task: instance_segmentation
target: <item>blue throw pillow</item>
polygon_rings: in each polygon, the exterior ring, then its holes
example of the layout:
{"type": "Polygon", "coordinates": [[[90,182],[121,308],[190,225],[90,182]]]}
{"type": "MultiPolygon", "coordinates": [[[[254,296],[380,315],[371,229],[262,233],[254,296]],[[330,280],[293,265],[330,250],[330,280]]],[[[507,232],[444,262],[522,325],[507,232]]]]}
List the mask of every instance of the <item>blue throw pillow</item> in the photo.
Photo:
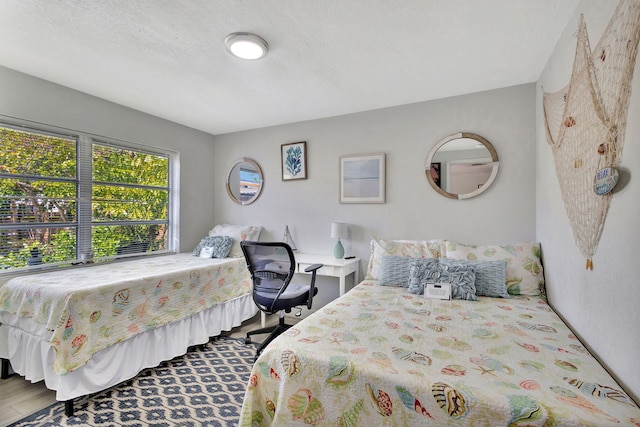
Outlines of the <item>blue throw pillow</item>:
{"type": "Polygon", "coordinates": [[[444,258],[439,261],[442,263],[453,266],[457,265],[466,266],[473,268],[475,272],[475,279],[476,295],[480,296],[495,297],[510,298],[506,285],[506,278],[507,260],[484,261],[468,260],[457,260],[444,258]]]}
{"type": "Polygon", "coordinates": [[[226,258],[236,240],[229,236],[205,236],[196,247],[193,252],[193,256],[200,256],[200,253],[203,247],[209,247],[213,248],[213,258],[226,258]]]}
{"type": "Polygon", "coordinates": [[[408,288],[410,279],[410,270],[411,266],[414,261],[423,262],[427,262],[430,260],[437,263],[437,260],[430,258],[420,258],[397,256],[382,256],[380,275],[378,285],[385,286],[404,287],[408,288]]]}
{"type": "Polygon", "coordinates": [[[408,291],[415,294],[423,294],[426,283],[451,283],[451,299],[462,299],[472,301],[477,301],[475,283],[475,272],[473,268],[461,265],[450,265],[439,262],[420,265],[420,264],[412,264],[410,274],[410,285],[408,291]]]}
{"type": "Polygon", "coordinates": [[[413,259],[410,265],[409,272],[409,281],[408,292],[414,294],[424,294],[424,285],[426,282],[426,277],[431,277],[438,264],[438,259],[426,258],[424,259],[413,259]]]}

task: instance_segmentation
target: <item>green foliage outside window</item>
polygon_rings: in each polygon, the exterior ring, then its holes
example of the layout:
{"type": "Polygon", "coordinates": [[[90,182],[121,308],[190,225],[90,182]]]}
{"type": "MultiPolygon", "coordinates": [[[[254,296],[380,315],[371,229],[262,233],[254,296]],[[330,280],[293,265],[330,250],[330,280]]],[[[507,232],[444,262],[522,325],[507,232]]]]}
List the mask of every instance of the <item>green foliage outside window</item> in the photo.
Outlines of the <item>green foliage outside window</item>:
{"type": "Polygon", "coordinates": [[[36,253],[43,263],[74,261],[78,258],[78,230],[80,226],[91,226],[91,240],[87,243],[94,258],[113,256],[128,252],[122,249],[136,245],[137,250],[152,251],[167,249],[167,236],[169,221],[169,157],[126,148],[93,143],[91,164],[83,165],[92,169],[91,201],[80,201],[77,148],[79,143],[76,139],[49,135],[32,131],[0,127],[0,269],[26,267],[36,253]],[[86,203],[92,219],[78,218],[79,203],[86,203]]]}

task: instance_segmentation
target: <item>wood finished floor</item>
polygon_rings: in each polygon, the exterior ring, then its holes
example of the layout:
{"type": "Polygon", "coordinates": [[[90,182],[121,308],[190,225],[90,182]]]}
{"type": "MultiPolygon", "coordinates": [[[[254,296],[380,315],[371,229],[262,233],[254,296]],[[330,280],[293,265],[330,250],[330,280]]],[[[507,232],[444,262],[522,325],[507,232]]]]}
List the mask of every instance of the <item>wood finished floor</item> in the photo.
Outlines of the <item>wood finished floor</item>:
{"type": "MultiPolygon", "coordinates": [[[[47,389],[42,381],[37,383],[32,383],[20,376],[13,374],[8,379],[0,380],[0,427],[4,427],[31,414],[49,406],[55,402],[55,392],[47,389]]],[[[235,338],[244,338],[247,331],[260,328],[260,315],[257,316],[244,322],[241,326],[233,329],[229,335],[235,338]]],[[[268,316],[267,325],[275,324],[278,320],[278,316],[268,316]]],[[[253,342],[259,342],[265,336],[253,336],[253,342]]],[[[296,323],[297,319],[287,317],[287,323],[290,324],[296,323]]]]}

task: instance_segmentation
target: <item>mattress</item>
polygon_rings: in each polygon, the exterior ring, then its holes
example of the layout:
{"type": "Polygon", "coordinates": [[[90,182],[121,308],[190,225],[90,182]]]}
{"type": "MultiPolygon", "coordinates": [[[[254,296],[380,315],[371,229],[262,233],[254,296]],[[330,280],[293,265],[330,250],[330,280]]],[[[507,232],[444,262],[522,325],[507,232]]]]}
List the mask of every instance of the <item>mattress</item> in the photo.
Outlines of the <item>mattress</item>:
{"type": "Polygon", "coordinates": [[[556,425],[578,426],[639,425],[640,409],[581,343],[542,297],[480,298],[476,301],[426,299],[422,296],[409,294],[405,288],[378,286],[372,281],[363,281],[351,291],[300,322],[271,343],[255,363],[247,388],[241,415],[241,426],[337,425],[342,426],[450,425],[471,426],[515,425],[539,426],[556,425]]]}

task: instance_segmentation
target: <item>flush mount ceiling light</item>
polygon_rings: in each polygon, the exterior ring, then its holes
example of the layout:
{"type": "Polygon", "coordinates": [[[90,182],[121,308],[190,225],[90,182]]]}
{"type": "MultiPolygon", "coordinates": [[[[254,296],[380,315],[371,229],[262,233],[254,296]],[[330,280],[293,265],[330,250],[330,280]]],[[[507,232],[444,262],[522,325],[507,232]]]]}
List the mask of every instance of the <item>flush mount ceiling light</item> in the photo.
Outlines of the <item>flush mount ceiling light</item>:
{"type": "Polygon", "coordinates": [[[268,50],[268,43],[261,37],[255,34],[243,32],[237,32],[228,35],[225,39],[225,44],[228,52],[234,56],[243,59],[259,59],[265,56],[268,50]]]}

